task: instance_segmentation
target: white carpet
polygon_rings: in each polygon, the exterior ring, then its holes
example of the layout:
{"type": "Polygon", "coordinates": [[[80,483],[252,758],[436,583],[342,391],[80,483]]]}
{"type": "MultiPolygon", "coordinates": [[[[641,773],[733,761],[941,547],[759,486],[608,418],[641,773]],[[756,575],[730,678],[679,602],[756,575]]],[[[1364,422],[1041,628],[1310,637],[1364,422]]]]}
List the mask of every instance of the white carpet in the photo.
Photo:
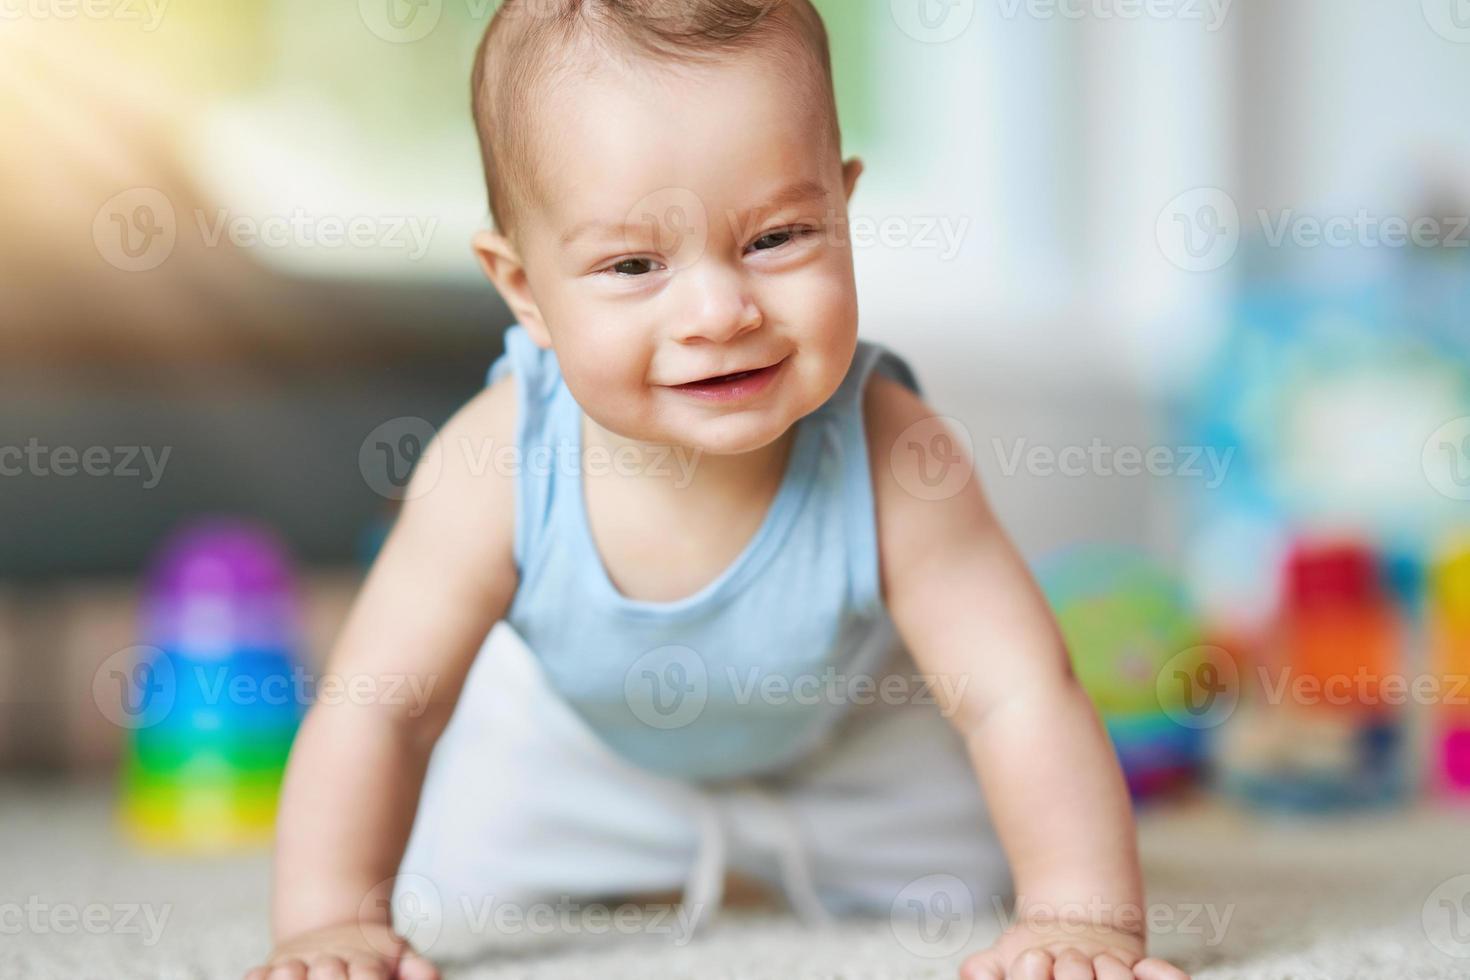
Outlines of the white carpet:
{"type": "MultiPolygon", "coordinates": [[[[1331,980],[1470,977],[1470,888],[1470,857],[1470,813],[1426,812],[1327,822],[1273,823],[1199,806],[1144,815],[1143,839],[1151,912],[1167,930],[1155,936],[1154,952],[1172,956],[1201,979],[1331,980]]],[[[265,856],[210,861],[158,860],[131,852],[118,841],[110,820],[108,793],[95,787],[46,787],[0,784],[0,978],[34,980],[203,980],[236,977],[267,949],[265,856]]],[[[710,932],[682,945],[665,935],[623,935],[594,919],[569,919],[576,928],[505,937],[444,932],[430,950],[451,980],[524,978],[690,978],[952,978],[963,951],[944,958],[926,956],[910,934],[886,920],[854,922],[818,932],[804,931],[782,915],[743,913],[728,916],[710,932]]],[[[980,908],[966,948],[980,948],[997,928],[992,910],[980,908]]]]}

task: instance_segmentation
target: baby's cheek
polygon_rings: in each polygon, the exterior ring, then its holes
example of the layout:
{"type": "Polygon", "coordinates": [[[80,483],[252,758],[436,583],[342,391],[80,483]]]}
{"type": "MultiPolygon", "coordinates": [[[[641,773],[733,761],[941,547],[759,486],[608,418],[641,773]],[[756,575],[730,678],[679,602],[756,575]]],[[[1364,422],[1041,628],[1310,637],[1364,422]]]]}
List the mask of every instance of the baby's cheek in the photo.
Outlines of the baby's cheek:
{"type": "Polygon", "coordinates": [[[821,390],[819,396],[822,401],[834,391],[844,378],[855,352],[858,334],[856,301],[839,288],[828,288],[814,298],[806,315],[802,347],[808,356],[811,383],[821,390]]]}
{"type": "Polygon", "coordinates": [[[634,343],[600,338],[583,342],[572,356],[561,358],[563,374],[574,396],[585,412],[606,429],[629,438],[648,439],[656,437],[649,428],[658,421],[654,393],[646,383],[650,359],[634,343]]]}

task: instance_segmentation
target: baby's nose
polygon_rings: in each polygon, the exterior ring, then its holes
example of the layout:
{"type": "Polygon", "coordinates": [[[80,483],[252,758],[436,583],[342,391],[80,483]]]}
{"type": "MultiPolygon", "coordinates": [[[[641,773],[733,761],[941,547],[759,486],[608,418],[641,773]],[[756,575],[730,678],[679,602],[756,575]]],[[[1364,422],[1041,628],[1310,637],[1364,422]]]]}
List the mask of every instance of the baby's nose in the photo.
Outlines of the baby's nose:
{"type": "Polygon", "coordinates": [[[760,326],[763,321],[762,312],[744,277],[734,270],[724,269],[712,263],[705,268],[694,267],[686,271],[684,284],[689,291],[689,304],[681,321],[680,340],[686,342],[706,341],[724,343],[760,326]]]}

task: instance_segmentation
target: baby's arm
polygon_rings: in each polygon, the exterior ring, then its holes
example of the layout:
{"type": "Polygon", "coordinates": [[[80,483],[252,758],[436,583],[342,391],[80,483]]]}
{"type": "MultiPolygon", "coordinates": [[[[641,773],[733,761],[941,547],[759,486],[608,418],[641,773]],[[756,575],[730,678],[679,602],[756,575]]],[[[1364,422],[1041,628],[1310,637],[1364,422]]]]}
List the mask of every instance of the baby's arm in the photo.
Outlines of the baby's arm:
{"type": "Polygon", "coordinates": [[[508,379],[481,394],[447,425],[420,461],[402,511],[364,585],[329,662],[328,674],[341,676],[346,695],[311,707],[289,757],[279,814],[275,863],[273,930],[277,946],[265,967],[251,972],[250,978],[434,978],[438,973],[392,932],[388,900],[412,823],[429,756],[452,711],[471,663],[491,627],[504,615],[518,581],[513,559],[514,485],[507,473],[474,472],[472,460],[489,458],[483,446],[514,444],[514,382],[508,379]],[[432,691],[428,699],[406,693],[432,691]]]}
{"type": "MultiPolygon", "coordinates": [[[[971,978],[1017,978],[1181,980],[1185,974],[1161,960],[1144,958],[1143,897],[1130,802],[1117,762],[1094,709],[1073,675],[1065,647],[1047,605],[1021,559],[988,508],[974,473],[961,491],[934,501],[923,480],[938,462],[933,437],[944,431],[920,398],[889,380],[876,377],[867,391],[866,414],[877,507],[884,599],[920,670],[949,679],[935,694],[957,693],[957,702],[941,705],[963,735],[1016,881],[1019,922],[993,948],[966,961],[964,975],[971,978]],[[1100,912],[1085,922],[1059,921],[1078,908],[1100,912]]],[[[947,464],[972,467],[970,459],[947,464]]]]}

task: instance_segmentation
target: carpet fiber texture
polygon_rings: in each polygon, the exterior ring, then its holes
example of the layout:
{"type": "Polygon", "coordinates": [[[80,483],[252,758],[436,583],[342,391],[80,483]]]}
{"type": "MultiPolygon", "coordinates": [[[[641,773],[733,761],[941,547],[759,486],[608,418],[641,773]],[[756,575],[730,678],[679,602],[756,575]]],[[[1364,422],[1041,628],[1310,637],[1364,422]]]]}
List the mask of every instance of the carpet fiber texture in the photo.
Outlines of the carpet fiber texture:
{"type": "MultiPolygon", "coordinates": [[[[1327,821],[1276,822],[1198,804],[1142,814],[1141,831],[1155,953],[1171,956],[1201,980],[1335,980],[1470,977],[1470,813],[1428,810],[1327,821]]],[[[236,977],[267,951],[268,868],[265,855],[208,860],[164,859],[136,853],[120,840],[112,824],[110,793],[103,787],[0,784],[0,978],[34,980],[207,980],[236,977]]],[[[517,919],[487,904],[482,921],[501,925],[480,930],[430,924],[431,952],[450,980],[567,978],[703,980],[707,978],[952,978],[966,951],[982,948],[999,927],[994,908],[980,902],[973,911],[950,906],[923,929],[907,918],[854,921],[809,931],[779,912],[734,911],[691,940],[681,934],[673,917],[616,920],[581,907],[546,908],[517,919]]]]}

